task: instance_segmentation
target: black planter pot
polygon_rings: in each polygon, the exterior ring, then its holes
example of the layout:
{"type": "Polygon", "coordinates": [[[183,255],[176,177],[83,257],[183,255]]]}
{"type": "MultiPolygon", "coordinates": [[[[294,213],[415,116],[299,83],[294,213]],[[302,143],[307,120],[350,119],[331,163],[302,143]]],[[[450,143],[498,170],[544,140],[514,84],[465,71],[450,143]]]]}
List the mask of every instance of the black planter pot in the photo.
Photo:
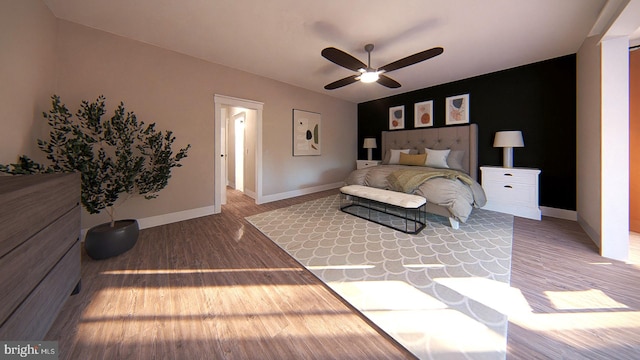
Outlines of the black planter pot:
{"type": "Polygon", "coordinates": [[[98,225],[88,230],[85,240],[85,249],[90,257],[97,260],[105,259],[119,255],[131,249],[135,244],[138,238],[139,228],[137,220],[120,220],[115,222],[114,227],[110,227],[109,223],[98,225]]]}

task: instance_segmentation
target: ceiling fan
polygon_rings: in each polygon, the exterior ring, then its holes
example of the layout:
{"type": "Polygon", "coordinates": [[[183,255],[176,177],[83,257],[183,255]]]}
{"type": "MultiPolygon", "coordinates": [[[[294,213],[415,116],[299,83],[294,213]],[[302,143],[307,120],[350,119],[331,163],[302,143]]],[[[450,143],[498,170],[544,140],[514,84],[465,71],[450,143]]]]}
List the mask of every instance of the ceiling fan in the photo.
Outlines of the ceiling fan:
{"type": "Polygon", "coordinates": [[[374,48],[374,44],[366,44],[364,49],[368,54],[368,64],[365,64],[359,60],[345,52],[333,47],[324,48],[321,53],[323,57],[340,66],[359,73],[333,82],[323,87],[330,91],[350,84],[359,81],[366,83],[378,82],[380,84],[389,88],[398,88],[402,85],[396,81],[383,74],[392,71],[415,64],[442,54],[444,50],[442,47],[435,47],[406,57],[383,66],[377,69],[371,68],[371,52],[374,48]]]}

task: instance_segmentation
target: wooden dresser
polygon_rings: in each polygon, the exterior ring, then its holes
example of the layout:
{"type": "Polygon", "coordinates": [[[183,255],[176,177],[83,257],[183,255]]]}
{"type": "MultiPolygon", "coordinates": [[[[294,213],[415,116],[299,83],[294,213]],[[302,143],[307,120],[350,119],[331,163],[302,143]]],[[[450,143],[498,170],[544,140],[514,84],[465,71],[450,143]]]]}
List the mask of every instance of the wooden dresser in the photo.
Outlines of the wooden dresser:
{"type": "Polygon", "coordinates": [[[79,289],[80,275],[80,174],[39,174],[19,176],[0,176],[0,252],[0,324],[0,340],[42,340],[67,299],[75,289],[79,289]]]}

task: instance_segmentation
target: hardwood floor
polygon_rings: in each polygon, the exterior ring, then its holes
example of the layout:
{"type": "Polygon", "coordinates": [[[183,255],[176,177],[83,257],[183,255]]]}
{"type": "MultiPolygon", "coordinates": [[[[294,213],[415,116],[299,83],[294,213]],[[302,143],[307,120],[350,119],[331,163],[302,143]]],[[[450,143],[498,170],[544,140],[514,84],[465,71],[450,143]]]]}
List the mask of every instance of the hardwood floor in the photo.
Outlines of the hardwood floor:
{"type": "Polygon", "coordinates": [[[60,359],[405,359],[413,356],[372,326],[338,298],[317,279],[244,220],[246,216],[328,195],[323,193],[257,206],[247,197],[237,192],[229,192],[229,203],[220,214],[143,230],[135,248],[119,257],[97,262],[83,255],[81,293],[70,298],[46,338],[59,341],[60,359]]]}
{"type": "MultiPolygon", "coordinates": [[[[249,198],[236,191],[229,191],[229,202],[220,214],[143,230],[134,250],[113,259],[94,261],[82,254],[82,292],[68,300],[45,339],[59,341],[60,359],[404,359],[412,356],[336,296],[317,279],[243,219],[247,216],[337,193],[333,190],[258,206],[249,198]]],[[[640,247],[634,242],[632,264],[610,261],[599,256],[595,247],[575,222],[546,218],[541,222],[515,218],[511,285],[528,306],[510,313],[508,358],[518,359],[569,358],[592,358],[623,359],[640,358],[640,265],[640,247]]]]}
{"type": "Polygon", "coordinates": [[[597,248],[576,222],[544,217],[542,222],[515,217],[511,283],[512,288],[518,289],[531,308],[527,311],[511,314],[508,333],[508,357],[515,359],[640,359],[640,239],[632,237],[630,249],[630,260],[626,263],[601,257],[597,248]]]}

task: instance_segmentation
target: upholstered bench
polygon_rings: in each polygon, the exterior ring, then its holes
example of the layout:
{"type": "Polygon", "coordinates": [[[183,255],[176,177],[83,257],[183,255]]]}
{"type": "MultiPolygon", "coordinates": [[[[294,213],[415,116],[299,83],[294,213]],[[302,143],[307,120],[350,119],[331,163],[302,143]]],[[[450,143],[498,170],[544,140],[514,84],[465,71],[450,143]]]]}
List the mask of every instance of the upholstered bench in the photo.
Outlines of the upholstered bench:
{"type": "Polygon", "coordinates": [[[344,212],[394,229],[403,232],[411,234],[417,234],[424,228],[426,221],[425,198],[417,195],[403,193],[359,185],[348,185],[340,188],[341,198],[341,202],[340,209],[344,212]]]}

